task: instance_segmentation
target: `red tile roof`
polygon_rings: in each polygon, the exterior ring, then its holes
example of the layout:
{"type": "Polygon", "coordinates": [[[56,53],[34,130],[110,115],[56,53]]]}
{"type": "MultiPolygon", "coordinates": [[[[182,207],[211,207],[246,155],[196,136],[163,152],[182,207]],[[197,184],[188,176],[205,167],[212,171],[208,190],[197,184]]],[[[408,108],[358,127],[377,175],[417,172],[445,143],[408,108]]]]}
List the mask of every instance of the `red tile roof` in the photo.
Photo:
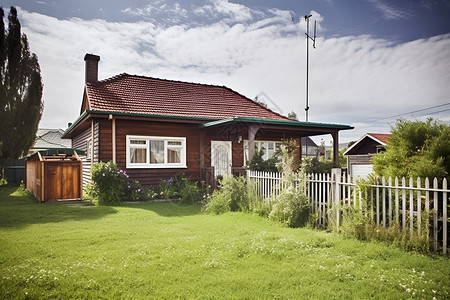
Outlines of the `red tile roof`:
{"type": "Polygon", "coordinates": [[[244,117],[280,120],[290,120],[290,119],[263,107],[240,94],[226,87],[167,80],[123,73],[111,78],[93,83],[86,83],[86,89],[89,100],[89,110],[136,114],[177,116],[182,117],[193,117],[217,119],[222,119],[236,117],[244,117]]]}
{"type": "Polygon", "coordinates": [[[391,136],[391,134],[382,134],[368,133],[368,135],[369,135],[385,144],[387,143],[387,141],[391,136]]]}

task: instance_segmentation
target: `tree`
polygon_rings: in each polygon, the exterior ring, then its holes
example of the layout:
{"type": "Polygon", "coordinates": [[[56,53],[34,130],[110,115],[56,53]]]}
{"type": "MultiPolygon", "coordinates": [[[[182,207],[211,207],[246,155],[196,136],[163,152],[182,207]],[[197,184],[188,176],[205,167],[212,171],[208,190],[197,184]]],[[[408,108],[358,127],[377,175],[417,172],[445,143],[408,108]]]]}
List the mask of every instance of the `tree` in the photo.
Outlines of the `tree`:
{"type": "Polygon", "coordinates": [[[450,126],[429,118],[426,122],[418,121],[415,122],[403,120],[398,120],[395,127],[391,130],[392,134],[387,143],[385,152],[381,152],[375,155],[372,159],[375,173],[380,176],[391,177],[401,177],[442,178],[450,175],[450,126]]]}
{"type": "Polygon", "coordinates": [[[289,114],[288,112],[288,118],[289,118],[293,119],[298,120],[298,118],[297,114],[293,111],[292,110],[289,114]]]}
{"type": "Polygon", "coordinates": [[[21,33],[21,26],[17,16],[17,11],[15,7],[10,7],[8,30],[5,30],[5,25],[3,21],[4,11],[0,6],[0,83],[0,159],[14,158],[18,158],[30,148],[34,142],[38,124],[40,120],[43,107],[42,100],[42,95],[43,87],[38,60],[36,55],[30,51],[26,35],[21,33]]]}

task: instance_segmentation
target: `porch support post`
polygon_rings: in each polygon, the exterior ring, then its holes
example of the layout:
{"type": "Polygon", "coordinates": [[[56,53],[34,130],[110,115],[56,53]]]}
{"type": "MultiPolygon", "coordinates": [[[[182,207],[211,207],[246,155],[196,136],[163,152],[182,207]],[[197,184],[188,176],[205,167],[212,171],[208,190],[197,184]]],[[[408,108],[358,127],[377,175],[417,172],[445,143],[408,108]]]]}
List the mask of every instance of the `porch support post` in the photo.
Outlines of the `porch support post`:
{"type": "Polygon", "coordinates": [[[338,131],[331,133],[333,140],[333,160],[335,167],[339,167],[339,146],[338,131]]]}
{"type": "Polygon", "coordinates": [[[251,160],[253,159],[254,153],[255,138],[256,134],[260,127],[257,125],[250,124],[248,128],[248,159],[251,160]]]}
{"type": "Polygon", "coordinates": [[[112,162],[115,163],[116,163],[116,123],[115,119],[111,114],[110,117],[112,121],[112,162]]]}
{"type": "Polygon", "coordinates": [[[199,147],[199,154],[200,172],[200,177],[203,179],[202,177],[204,165],[204,144],[205,132],[203,131],[200,132],[199,147]]]}

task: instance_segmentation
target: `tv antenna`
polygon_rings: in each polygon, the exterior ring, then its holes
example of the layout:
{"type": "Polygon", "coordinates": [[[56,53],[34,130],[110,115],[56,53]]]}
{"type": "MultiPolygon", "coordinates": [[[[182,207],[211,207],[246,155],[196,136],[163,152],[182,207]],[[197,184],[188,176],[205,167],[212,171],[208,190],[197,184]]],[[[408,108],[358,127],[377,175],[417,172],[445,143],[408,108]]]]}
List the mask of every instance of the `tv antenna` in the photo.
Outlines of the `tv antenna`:
{"type": "Polygon", "coordinates": [[[314,35],[312,38],[309,34],[309,22],[312,15],[305,15],[304,18],[306,22],[306,34],[305,32],[306,38],[306,93],[305,114],[305,121],[308,122],[309,102],[309,45],[310,41],[308,40],[312,40],[313,44],[313,48],[316,48],[315,44],[316,38],[316,21],[314,21],[314,35]]]}

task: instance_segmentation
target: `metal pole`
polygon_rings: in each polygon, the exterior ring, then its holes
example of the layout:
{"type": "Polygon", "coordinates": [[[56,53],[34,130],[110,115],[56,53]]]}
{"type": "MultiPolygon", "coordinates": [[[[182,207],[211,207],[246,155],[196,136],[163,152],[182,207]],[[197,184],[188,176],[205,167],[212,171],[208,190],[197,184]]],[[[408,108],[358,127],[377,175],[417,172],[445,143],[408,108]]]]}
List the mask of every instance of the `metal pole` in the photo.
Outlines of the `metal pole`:
{"type": "Polygon", "coordinates": [[[309,105],[308,101],[309,95],[309,18],[312,16],[305,16],[306,24],[307,22],[306,42],[307,42],[306,45],[306,96],[305,115],[305,121],[308,122],[308,115],[309,105]]]}

